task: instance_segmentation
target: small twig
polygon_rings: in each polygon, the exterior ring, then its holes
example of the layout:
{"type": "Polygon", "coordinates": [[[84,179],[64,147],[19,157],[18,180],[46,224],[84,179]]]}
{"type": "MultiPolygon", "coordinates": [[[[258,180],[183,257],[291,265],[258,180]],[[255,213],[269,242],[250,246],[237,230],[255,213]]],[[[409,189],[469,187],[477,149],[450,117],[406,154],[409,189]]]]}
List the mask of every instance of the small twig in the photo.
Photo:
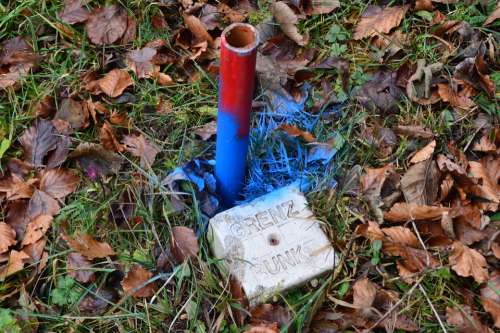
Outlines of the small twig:
{"type": "Polygon", "coordinates": [[[419,288],[422,293],[426,299],[433,312],[439,323],[443,332],[447,333],[447,331],[437,311],[433,305],[426,292],[424,288],[420,285],[419,284],[419,288]]]}

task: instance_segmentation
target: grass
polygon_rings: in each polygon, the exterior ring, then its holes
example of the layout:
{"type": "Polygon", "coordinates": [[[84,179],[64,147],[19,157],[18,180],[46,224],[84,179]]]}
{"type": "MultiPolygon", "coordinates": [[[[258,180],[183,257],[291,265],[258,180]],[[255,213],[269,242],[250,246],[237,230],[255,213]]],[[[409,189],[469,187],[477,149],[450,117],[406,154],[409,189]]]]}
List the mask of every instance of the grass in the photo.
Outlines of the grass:
{"type": "MultiPolygon", "coordinates": [[[[172,272],[157,276],[161,288],[156,296],[157,302],[139,301],[128,298],[113,302],[105,314],[96,316],[79,314],[77,305],[81,299],[117,279],[115,267],[126,271],[134,263],[139,263],[151,270],[156,269],[155,253],[168,247],[171,226],[184,225],[197,228],[205,223],[195,205],[180,214],[170,211],[168,195],[153,185],[174,167],[213,150],[213,144],[201,142],[193,137],[192,130],[214,118],[212,112],[216,105],[216,85],[205,73],[200,81],[163,87],[149,80],[134,80],[135,102],[126,105],[109,102],[109,109],[124,112],[133,120],[134,128],[162,147],[162,154],[155,164],[154,173],[148,173],[137,167],[125,170],[109,182],[84,182],[77,192],[66,199],[66,204],[53,225],[47,248],[50,262],[31,284],[38,287],[37,305],[51,310],[42,313],[25,306],[10,312],[0,309],[0,327],[16,326],[11,320],[14,313],[37,319],[46,331],[105,332],[141,332],[176,331],[205,332],[217,322],[223,333],[240,332],[225,309],[236,306],[229,292],[227,280],[219,273],[216,261],[210,256],[206,237],[200,237],[201,253],[199,258],[178,266],[172,272]],[[117,261],[94,265],[95,270],[103,272],[93,284],[84,286],[75,281],[65,284],[67,246],[59,236],[64,228],[70,233],[82,231],[108,242],[117,253],[117,261]],[[141,222],[121,229],[109,217],[111,205],[119,200],[126,188],[134,192],[137,206],[135,214],[141,222]],[[168,100],[173,106],[172,112],[165,115],[147,111],[155,108],[161,99],[168,100]],[[54,290],[64,290],[69,296],[67,304],[54,306],[54,290]]],[[[62,5],[51,1],[24,0],[0,5],[0,40],[22,35],[31,40],[36,50],[43,58],[37,71],[27,77],[18,91],[5,93],[0,98],[0,137],[17,138],[33,121],[35,103],[47,94],[57,98],[62,91],[81,93],[81,75],[89,69],[99,68],[104,54],[116,52],[123,54],[126,50],[122,47],[98,47],[90,45],[81,27],[61,26],[56,15],[62,5]],[[39,37],[39,29],[53,30],[54,41],[39,37]]],[[[359,270],[368,269],[368,273],[375,273],[373,267],[360,267],[361,262],[370,261],[373,252],[367,242],[350,250],[346,247],[352,237],[353,226],[364,216],[341,190],[321,189],[310,194],[308,198],[317,217],[324,222],[333,242],[346,256],[338,275],[319,279],[316,286],[309,284],[277,299],[289,306],[294,316],[294,326],[299,332],[317,305],[333,307],[326,295],[344,299],[346,282],[352,282],[359,270]]],[[[340,135],[345,143],[336,158],[333,174],[338,179],[355,165],[378,167],[388,162],[376,149],[359,136],[362,125],[377,122],[386,127],[392,124],[421,124],[440,136],[457,139],[461,147],[468,142],[472,124],[467,122],[450,123],[447,110],[437,113],[424,106],[402,103],[399,116],[382,118],[350,104],[342,111],[342,116],[328,125],[340,135]]],[[[300,29],[310,31],[311,44],[327,54],[333,51],[323,37],[333,27],[353,27],[352,13],[361,12],[367,4],[362,0],[343,2],[340,9],[335,15],[318,16],[302,21],[300,29]]],[[[444,271],[427,273],[422,284],[434,306],[443,314],[446,307],[459,299],[459,289],[449,287],[459,283],[444,271]]],[[[335,44],[345,46],[343,56],[351,61],[352,86],[361,85],[366,79],[366,73],[381,66],[371,59],[368,45],[336,39],[335,44]]],[[[149,2],[138,0],[123,0],[121,4],[133,14],[140,13],[137,38],[133,47],[139,47],[156,38],[171,39],[172,28],[161,34],[153,29],[148,18],[159,10],[149,2]]],[[[410,60],[425,58],[430,64],[439,60],[437,42],[429,36],[429,30],[421,18],[407,15],[402,27],[423,26],[411,43],[410,60]]],[[[417,321],[425,332],[440,331],[433,314],[422,292],[417,290],[404,301],[403,313],[417,321]]],[[[449,19],[464,20],[479,27],[486,16],[466,5],[458,5],[449,19]]],[[[409,150],[414,150],[402,139],[392,162],[403,166],[409,150]]],[[[259,1],[260,10],[249,17],[250,22],[256,24],[270,17],[266,1],[259,1]]],[[[98,133],[96,128],[76,133],[76,141],[97,141],[98,133]]],[[[1,297],[20,286],[14,282],[0,283],[0,307],[9,307],[1,297]]],[[[399,280],[388,280],[382,275],[379,282],[405,293],[409,287],[399,280]]],[[[19,149],[9,149],[7,157],[20,157],[19,149]]],[[[394,272],[395,264],[384,268],[394,272]]],[[[401,63],[388,63],[392,67],[398,67],[401,63]]]]}

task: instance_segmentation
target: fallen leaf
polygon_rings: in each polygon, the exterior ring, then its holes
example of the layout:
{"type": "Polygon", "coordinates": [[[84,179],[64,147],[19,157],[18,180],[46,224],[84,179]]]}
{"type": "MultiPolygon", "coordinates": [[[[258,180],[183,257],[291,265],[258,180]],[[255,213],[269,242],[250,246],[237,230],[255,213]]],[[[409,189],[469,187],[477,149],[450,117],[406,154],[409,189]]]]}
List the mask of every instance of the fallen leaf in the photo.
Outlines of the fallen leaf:
{"type": "Polygon", "coordinates": [[[84,8],[81,0],[66,0],[64,3],[64,8],[58,14],[60,19],[64,22],[70,24],[74,24],[83,22],[87,20],[89,15],[89,11],[85,8],[84,8]]]}
{"type": "Polygon", "coordinates": [[[386,70],[379,70],[373,74],[369,81],[363,84],[355,94],[356,99],[366,108],[373,110],[380,110],[384,113],[393,113],[398,112],[398,104],[404,95],[402,90],[397,85],[397,72],[386,70]]]}
{"type": "Polygon", "coordinates": [[[0,222],[0,255],[8,250],[10,246],[14,245],[17,243],[16,238],[16,234],[15,230],[11,228],[12,227],[7,224],[8,223],[0,222]]]}
{"type": "Polygon", "coordinates": [[[115,134],[113,129],[110,124],[106,121],[105,121],[99,132],[100,134],[100,141],[103,147],[106,149],[116,152],[122,152],[124,149],[123,145],[118,141],[115,134]]]}
{"type": "Polygon", "coordinates": [[[474,107],[475,105],[474,101],[465,94],[455,92],[449,84],[438,83],[438,93],[441,98],[444,102],[449,102],[452,107],[467,111],[474,107]]]}
{"type": "Polygon", "coordinates": [[[102,78],[98,82],[99,86],[105,94],[112,98],[117,97],[121,95],[127,87],[133,85],[133,81],[129,74],[126,70],[118,69],[114,69],[108,73],[102,78]]]}
{"type": "Polygon", "coordinates": [[[99,242],[94,239],[91,235],[87,234],[82,234],[78,235],[73,239],[63,233],[62,237],[72,249],[79,253],[85,257],[90,260],[97,258],[103,258],[115,255],[115,253],[109,244],[105,242],[99,242]]]}
{"type": "Polygon", "coordinates": [[[152,282],[147,284],[145,283],[153,277],[153,274],[142,267],[142,266],[135,264],[130,269],[127,273],[121,284],[125,293],[133,296],[137,298],[146,298],[150,297],[154,295],[157,288],[156,283],[152,282]]]}
{"type": "Polygon", "coordinates": [[[62,199],[75,191],[77,187],[80,180],[78,176],[73,172],[69,170],[61,169],[51,169],[43,172],[40,181],[40,189],[54,198],[58,199],[62,199]]]}
{"type": "Polygon", "coordinates": [[[16,158],[12,158],[8,160],[7,166],[8,170],[12,173],[10,174],[15,174],[20,177],[24,177],[29,174],[32,170],[32,166],[30,163],[20,160],[16,158]]]}
{"type": "Polygon", "coordinates": [[[0,54],[0,89],[3,88],[14,87],[14,89],[18,87],[17,85],[23,76],[29,73],[29,71],[36,65],[37,58],[33,51],[32,47],[21,37],[17,37],[6,40],[0,44],[0,50],[2,50],[0,54]]]}
{"type": "Polygon", "coordinates": [[[279,25],[284,34],[299,45],[302,46],[307,45],[309,38],[308,34],[300,34],[297,27],[298,22],[298,18],[294,11],[284,2],[280,1],[276,1],[271,4],[270,9],[276,21],[279,25]]]}
{"type": "Polygon", "coordinates": [[[389,33],[391,29],[399,25],[403,19],[409,6],[401,6],[387,7],[383,8],[379,6],[370,5],[363,13],[360,20],[355,28],[353,37],[356,41],[366,37],[370,37],[378,33],[389,33]]]}
{"type": "Polygon", "coordinates": [[[406,126],[398,125],[394,130],[396,134],[403,135],[414,138],[417,138],[430,139],[434,138],[434,134],[429,129],[421,127],[422,126],[406,126]]]}
{"type": "Polygon", "coordinates": [[[148,47],[144,47],[144,48],[136,50],[131,51],[127,53],[126,58],[127,66],[136,74],[138,78],[149,78],[155,76],[155,73],[159,71],[159,67],[158,67],[152,62],[157,53],[156,49],[148,47]]]}
{"type": "Polygon", "coordinates": [[[127,44],[132,43],[136,38],[137,23],[135,17],[133,16],[128,15],[127,18],[127,26],[125,31],[119,43],[123,45],[127,44]]]}
{"type": "Polygon", "coordinates": [[[118,5],[113,5],[101,8],[95,8],[89,15],[85,26],[87,31],[88,36],[92,43],[99,45],[111,44],[119,40],[123,36],[127,29],[128,23],[127,11],[118,5]]]}
{"type": "Polygon", "coordinates": [[[483,135],[480,140],[474,144],[473,149],[475,151],[487,153],[495,153],[497,149],[496,145],[488,138],[488,135],[483,135]]]}
{"type": "Polygon", "coordinates": [[[84,128],[88,126],[88,119],[89,115],[87,109],[83,108],[81,102],[75,100],[71,98],[64,98],[61,102],[55,115],[53,119],[61,119],[66,121],[70,124],[73,129],[77,129],[84,128]]]}
{"type": "Polygon", "coordinates": [[[109,288],[99,288],[99,289],[88,294],[82,299],[78,305],[78,310],[82,313],[89,316],[96,316],[104,313],[109,306],[115,303],[118,297],[117,292],[109,288]]]}
{"type": "Polygon", "coordinates": [[[24,152],[25,159],[36,167],[42,167],[44,159],[50,151],[55,149],[58,142],[56,130],[51,122],[43,119],[38,119],[35,124],[35,125],[26,130],[19,139],[24,152]]]}
{"type": "Polygon", "coordinates": [[[233,23],[239,23],[244,22],[247,16],[247,15],[246,11],[242,10],[234,9],[222,2],[220,2],[217,7],[217,11],[222,15],[223,15],[224,20],[233,23]]]}
{"type": "Polygon", "coordinates": [[[184,262],[186,260],[192,257],[196,257],[199,251],[198,240],[193,230],[187,227],[181,226],[176,226],[172,228],[171,247],[171,251],[174,258],[178,263],[184,262]]]}
{"type": "Polygon", "coordinates": [[[153,15],[151,18],[151,23],[154,29],[159,30],[167,29],[168,25],[163,15],[157,14],[158,15],[153,15]]]}
{"type": "Polygon", "coordinates": [[[44,250],[46,243],[46,237],[42,237],[37,241],[22,248],[22,251],[26,253],[30,258],[31,259],[26,262],[31,263],[40,263],[41,260],[43,256],[44,250]]]}
{"type": "Polygon", "coordinates": [[[20,241],[23,239],[26,227],[30,220],[28,213],[28,202],[24,200],[17,201],[12,201],[7,203],[6,207],[7,213],[5,218],[5,222],[15,230],[17,240],[20,241]]]}
{"type": "Polygon", "coordinates": [[[475,193],[475,194],[492,201],[496,203],[500,202],[500,187],[499,183],[500,177],[500,158],[495,159],[492,157],[487,157],[482,159],[478,162],[474,161],[469,161],[469,172],[473,178],[480,180],[481,183],[478,186],[480,190],[480,193],[475,193]]]}
{"type": "Polygon", "coordinates": [[[500,293],[499,295],[500,287],[500,271],[496,270],[491,274],[490,278],[485,286],[481,290],[481,298],[482,304],[485,310],[490,313],[494,320],[495,327],[500,328],[500,293]]]}
{"type": "Polygon", "coordinates": [[[278,128],[286,132],[289,136],[296,137],[300,137],[305,141],[309,143],[316,142],[316,137],[315,139],[314,135],[307,131],[302,130],[297,127],[293,125],[285,124],[283,124],[278,128]]]}
{"type": "Polygon", "coordinates": [[[36,218],[39,215],[47,215],[54,216],[58,214],[61,208],[58,202],[53,198],[49,195],[43,191],[39,190],[35,190],[33,195],[29,202],[28,207],[28,215],[30,219],[36,218]]]}
{"type": "Polygon", "coordinates": [[[414,154],[410,161],[412,164],[421,162],[426,160],[432,157],[432,155],[436,146],[436,142],[437,141],[433,140],[421,149],[414,154]]]}
{"type": "Polygon", "coordinates": [[[466,245],[471,245],[476,242],[483,240],[487,236],[486,233],[471,226],[468,220],[462,216],[459,216],[453,224],[456,237],[459,241],[466,245]]]}
{"type": "Polygon", "coordinates": [[[11,250],[8,261],[6,265],[0,267],[0,281],[4,281],[5,278],[22,270],[24,266],[25,261],[30,258],[27,254],[22,251],[11,250]]]}
{"type": "Polygon", "coordinates": [[[252,309],[250,312],[251,314],[251,321],[252,325],[269,324],[267,325],[277,324],[278,328],[283,328],[288,327],[291,321],[291,315],[289,311],[284,307],[279,305],[273,304],[260,304],[252,309]]]}
{"type": "Polygon", "coordinates": [[[125,150],[131,153],[132,155],[140,158],[140,164],[142,168],[151,168],[157,155],[160,151],[160,149],[154,145],[147,142],[144,136],[141,134],[137,136],[133,135],[129,135],[125,136],[123,142],[125,150]]]}
{"type": "Polygon", "coordinates": [[[214,43],[213,39],[207,30],[204,24],[196,17],[192,15],[183,15],[184,22],[186,26],[195,38],[192,44],[197,44],[203,42],[207,42],[210,46],[214,43]]]}
{"type": "Polygon", "coordinates": [[[340,7],[340,1],[338,0],[310,0],[306,2],[305,11],[308,15],[328,14],[340,7]]]}
{"type": "Polygon", "coordinates": [[[353,286],[353,305],[362,310],[365,309],[371,308],[376,296],[377,290],[375,285],[371,281],[366,278],[361,279],[356,281],[353,286]]]}
{"type": "Polygon", "coordinates": [[[109,216],[111,221],[115,222],[119,227],[130,227],[130,223],[134,214],[136,206],[137,201],[135,196],[131,189],[127,188],[122,194],[120,200],[116,202],[111,203],[109,216]]]}
{"type": "Polygon", "coordinates": [[[216,121],[212,121],[208,123],[197,129],[193,132],[197,135],[204,141],[208,141],[211,137],[217,133],[217,123],[216,121]]]}
{"type": "Polygon", "coordinates": [[[66,268],[68,275],[72,277],[79,282],[84,283],[93,282],[95,279],[95,274],[92,269],[91,271],[92,263],[79,253],[73,252],[69,253],[67,257],[66,268]]]}
{"type": "Polygon", "coordinates": [[[406,202],[421,205],[431,205],[436,201],[439,189],[440,173],[438,168],[433,160],[428,159],[427,161],[420,162],[410,167],[401,179],[401,189],[404,195],[406,202]]]}
{"type": "Polygon", "coordinates": [[[420,247],[420,244],[417,239],[414,233],[408,228],[400,226],[385,228],[381,229],[384,235],[389,238],[391,241],[416,248],[420,247]]]}
{"type": "Polygon", "coordinates": [[[446,307],[446,322],[450,325],[457,327],[459,333],[467,333],[471,332],[478,333],[493,333],[493,330],[482,324],[477,316],[471,310],[470,306],[466,305],[458,305],[457,308],[446,307]]]}
{"type": "Polygon", "coordinates": [[[487,262],[483,256],[479,252],[474,249],[472,249],[458,241],[457,241],[452,244],[452,252],[449,258],[450,264],[452,265],[452,269],[460,276],[467,277],[472,276],[477,283],[481,283],[485,282],[488,278],[487,262]]]}
{"type": "Polygon", "coordinates": [[[76,159],[84,170],[86,174],[91,180],[95,180],[99,177],[107,176],[118,172],[121,166],[122,160],[120,156],[106,149],[100,145],[92,143],[81,143],[69,157],[76,159]]]}
{"type": "Polygon", "coordinates": [[[275,323],[271,324],[259,324],[255,326],[251,325],[248,329],[243,332],[245,333],[279,333],[280,331],[279,326],[275,323]]]}
{"type": "Polygon", "coordinates": [[[483,24],[483,26],[485,26],[489,25],[495,21],[500,18],[500,2],[498,2],[496,7],[494,11],[490,14],[483,24]]]}
{"type": "Polygon", "coordinates": [[[46,95],[34,105],[35,113],[36,117],[49,118],[53,117],[56,111],[56,107],[55,106],[53,97],[49,95],[46,95]]]}
{"type": "Polygon", "coordinates": [[[368,222],[368,223],[360,225],[357,227],[355,233],[363,236],[366,238],[370,239],[371,241],[378,240],[383,240],[385,236],[377,222],[369,221],[368,222]]]}
{"type": "Polygon", "coordinates": [[[51,225],[53,220],[53,217],[49,215],[39,215],[30,222],[27,226],[24,237],[22,241],[21,245],[24,246],[35,243],[44,236],[51,225]]]}
{"type": "Polygon", "coordinates": [[[420,205],[413,203],[397,203],[392,206],[389,212],[384,212],[384,219],[391,222],[405,222],[413,220],[440,220],[444,212],[448,212],[451,210],[449,208],[443,207],[420,205]]]}
{"type": "Polygon", "coordinates": [[[406,86],[406,92],[409,99],[421,105],[430,105],[436,103],[442,98],[435,89],[431,89],[431,84],[433,81],[433,75],[440,73],[443,67],[443,64],[439,62],[428,64],[427,65],[425,59],[417,59],[417,67],[414,73],[408,78],[406,86]]]}
{"type": "Polygon", "coordinates": [[[9,201],[17,200],[22,199],[28,199],[32,196],[35,189],[34,185],[37,181],[37,179],[30,179],[26,181],[21,177],[13,173],[11,176],[5,179],[0,180],[0,192],[5,193],[5,199],[9,201]]]}

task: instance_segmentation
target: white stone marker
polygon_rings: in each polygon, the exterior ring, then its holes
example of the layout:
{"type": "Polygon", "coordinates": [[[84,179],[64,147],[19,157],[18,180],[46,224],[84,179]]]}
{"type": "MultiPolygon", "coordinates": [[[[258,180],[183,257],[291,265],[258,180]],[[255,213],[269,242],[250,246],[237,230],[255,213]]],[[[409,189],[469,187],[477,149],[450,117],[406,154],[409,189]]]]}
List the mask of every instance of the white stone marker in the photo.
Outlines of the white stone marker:
{"type": "Polygon", "coordinates": [[[212,251],[216,257],[223,260],[225,271],[239,279],[251,305],[255,305],[264,301],[274,294],[296,287],[321,274],[333,269],[338,260],[334,250],[319,224],[308,207],[306,199],[297,186],[293,184],[277,190],[258,198],[247,204],[235,207],[218,214],[211,219],[208,234],[212,251]]]}

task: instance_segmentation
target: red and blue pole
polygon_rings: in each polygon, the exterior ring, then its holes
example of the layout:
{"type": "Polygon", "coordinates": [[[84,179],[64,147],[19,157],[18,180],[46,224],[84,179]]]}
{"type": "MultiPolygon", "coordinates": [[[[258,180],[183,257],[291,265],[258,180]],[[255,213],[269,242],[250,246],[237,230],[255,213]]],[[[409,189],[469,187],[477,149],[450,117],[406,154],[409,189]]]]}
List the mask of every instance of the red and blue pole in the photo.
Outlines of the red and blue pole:
{"type": "Polygon", "coordinates": [[[246,156],[248,152],[250,116],[254,87],[257,45],[259,44],[258,33],[254,27],[248,24],[240,23],[233,23],[222,32],[221,45],[218,112],[217,123],[216,161],[215,173],[217,181],[217,187],[222,199],[224,206],[232,206],[238,199],[244,183],[246,168],[246,156]]]}

